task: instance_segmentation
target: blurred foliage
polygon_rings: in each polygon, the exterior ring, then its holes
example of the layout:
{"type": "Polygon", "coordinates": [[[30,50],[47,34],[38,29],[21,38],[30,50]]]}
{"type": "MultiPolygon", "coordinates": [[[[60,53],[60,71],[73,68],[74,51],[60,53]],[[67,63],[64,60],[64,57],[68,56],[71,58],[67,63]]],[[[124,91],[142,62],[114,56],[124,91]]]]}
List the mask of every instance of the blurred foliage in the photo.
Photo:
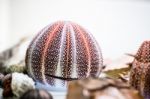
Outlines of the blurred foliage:
{"type": "MultiPolygon", "coordinates": [[[[7,63],[11,62],[9,61],[12,60],[12,61],[15,60],[15,55],[16,57],[18,50],[19,52],[19,48],[22,43],[26,41],[27,37],[22,38],[17,44],[16,44],[10,47],[2,52],[0,52],[0,72],[3,73],[7,66],[7,63]]],[[[21,61],[24,59],[19,60],[21,61]]]]}
{"type": "Polygon", "coordinates": [[[24,65],[16,64],[15,65],[11,65],[6,68],[5,72],[7,73],[11,73],[15,72],[24,73],[26,72],[26,67],[24,65]]]}

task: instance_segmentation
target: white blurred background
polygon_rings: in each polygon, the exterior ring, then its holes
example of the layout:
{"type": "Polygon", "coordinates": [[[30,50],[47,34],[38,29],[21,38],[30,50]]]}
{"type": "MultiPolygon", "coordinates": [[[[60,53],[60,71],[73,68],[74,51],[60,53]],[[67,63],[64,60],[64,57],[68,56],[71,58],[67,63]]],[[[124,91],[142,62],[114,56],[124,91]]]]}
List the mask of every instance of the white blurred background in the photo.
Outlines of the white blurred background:
{"type": "Polygon", "coordinates": [[[136,51],[140,45],[144,40],[150,40],[150,1],[146,0],[0,0],[0,52],[19,41],[22,37],[35,35],[41,29],[52,22],[59,20],[67,20],[75,22],[79,24],[90,31],[95,37],[99,43],[103,53],[104,58],[114,59],[119,57],[125,53],[131,53],[136,51]]]}

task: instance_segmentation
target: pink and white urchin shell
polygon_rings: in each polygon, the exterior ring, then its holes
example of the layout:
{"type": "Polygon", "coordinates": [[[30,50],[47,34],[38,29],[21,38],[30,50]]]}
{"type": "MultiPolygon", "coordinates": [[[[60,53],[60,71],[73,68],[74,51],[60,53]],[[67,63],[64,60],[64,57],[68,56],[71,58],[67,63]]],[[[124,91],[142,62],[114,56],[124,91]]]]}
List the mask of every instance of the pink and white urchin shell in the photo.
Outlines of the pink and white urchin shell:
{"type": "Polygon", "coordinates": [[[134,87],[136,89],[143,95],[144,99],[150,99],[150,41],[144,41],[141,45],[137,53],[134,57],[135,57],[133,63],[132,61],[132,66],[130,74],[130,85],[134,87]]]}
{"type": "Polygon", "coordinates": [[[47,87],[50,86],[51,89],[51,87],[58,88],[64,88],[69,80],[74,80],[79,79],[86,78],[90,76],[94,77],[98,77],[102,69],[103,61],[100,48],[94,37],[87,31],[83,28],[77,24],[67,21],[59,21],[47,26],[38,33],[38,34],[33,40],[29,46],[27,50],[26,57],[26,63],[28,71],[28,72],[33,79],[47,87]]]}

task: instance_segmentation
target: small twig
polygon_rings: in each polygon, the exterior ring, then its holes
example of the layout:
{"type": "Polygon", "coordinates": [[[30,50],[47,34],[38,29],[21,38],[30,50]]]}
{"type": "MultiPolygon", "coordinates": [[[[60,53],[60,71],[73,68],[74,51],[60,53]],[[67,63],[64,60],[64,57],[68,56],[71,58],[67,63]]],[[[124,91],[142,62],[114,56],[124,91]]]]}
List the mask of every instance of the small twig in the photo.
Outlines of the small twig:
{"type": "Polygon", "coordinates": [[[78,80],[78,78],[68,78],[60,77],[48,74],[44,74],[47,76],[59,79],[64,80],[70,81],[74,80],[78,80]]]}
{"type": "Polygon", "coordinates": [[[125,55],[130,56],[135,58],[136,56],[132,54],[128,53],[125,53],[125,55]]]}

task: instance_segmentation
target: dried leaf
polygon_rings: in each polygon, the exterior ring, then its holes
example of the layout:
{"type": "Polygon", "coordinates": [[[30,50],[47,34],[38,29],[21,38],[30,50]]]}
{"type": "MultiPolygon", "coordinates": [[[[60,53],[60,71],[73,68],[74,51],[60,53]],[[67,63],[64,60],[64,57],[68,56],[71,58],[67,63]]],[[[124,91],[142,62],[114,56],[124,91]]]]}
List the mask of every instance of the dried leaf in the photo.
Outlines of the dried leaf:
{"type": "Polygon", "coordinates": [[[130,67],[126,67],[126,68],[115,69],[106,71],[103,72],[105,73],[107,77],[113,78],[117,79],[118,78],[126,79],[124,78],[128,77],[129,71],[130,71],[130,67]]]}

